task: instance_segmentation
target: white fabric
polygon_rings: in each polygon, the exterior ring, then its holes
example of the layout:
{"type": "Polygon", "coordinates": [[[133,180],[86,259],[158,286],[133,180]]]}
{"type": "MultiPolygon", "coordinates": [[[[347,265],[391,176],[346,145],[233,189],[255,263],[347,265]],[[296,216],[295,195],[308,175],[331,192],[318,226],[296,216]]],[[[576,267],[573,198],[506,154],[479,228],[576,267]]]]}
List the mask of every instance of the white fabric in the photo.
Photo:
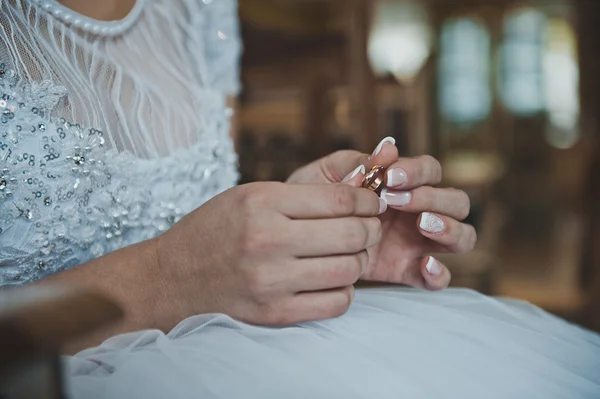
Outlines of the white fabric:
{"type": "MultiPolygon", "coordinates": [[[[239,49],[235,0],[138,0],[132,12],[120,22],[99,22],[79,15],[50,0],[3,0],[0,15],[0,285],[21,285],[162,232],[183,215],[236,182],[235,155],[228,135],[230,111],[226,107],[225,96],[238,90],[236,71],[239,49]]],[[[341,318],[283,328],[262,328],[239,323],[223,315],[202,315],[187,319],[167,335],[154,331],[142,331],[114,337],[100,346],[65,359],[69,395],[74,398],[600,398],[600,337],[526,304],[492,299],[467,290],[449,290],[435,293],[399,288],[358,292],[351,310],[341,318]]]]}
{"type": "Polygon", "coordinates": [[[451,289],[441,292],[429,292],[398,288],[360,290],[349,312],[339,319],[308,323],[286,328],[265,328],[246,325],[221,315],[207,315],[188,318],[167,335],[152,330],[119,336],[67,360],[70,369],[69,390],[73,397],[122,399],[131,398],[159,399],[218,398],[328,398],[392,399],[470,398],[505,399],[600,398],[600,336],[578,328],[525,303],[494,300],[472,291],[451,289]]]}

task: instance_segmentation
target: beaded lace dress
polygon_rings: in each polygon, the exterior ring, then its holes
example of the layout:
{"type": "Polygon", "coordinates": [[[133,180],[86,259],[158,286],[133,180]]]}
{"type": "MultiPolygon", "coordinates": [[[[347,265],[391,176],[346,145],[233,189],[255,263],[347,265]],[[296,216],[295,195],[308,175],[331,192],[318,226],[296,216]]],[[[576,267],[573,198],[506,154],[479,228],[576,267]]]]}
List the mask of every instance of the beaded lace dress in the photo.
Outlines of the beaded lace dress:
{"type": "Polygon", "coordinates": [[[117,21],[97,21],[79,14],[52,0],[1,0],[0,12],[0,285],[15,285],[27,283],[131,244],[156,236],[206,200],[236,183],[236,158],[228,135],[232,110],[227,107],[226,97],[238,91],[237,69],[241,45],[238,36],[236,0],[138,0],[128,15],[117,21]]]}

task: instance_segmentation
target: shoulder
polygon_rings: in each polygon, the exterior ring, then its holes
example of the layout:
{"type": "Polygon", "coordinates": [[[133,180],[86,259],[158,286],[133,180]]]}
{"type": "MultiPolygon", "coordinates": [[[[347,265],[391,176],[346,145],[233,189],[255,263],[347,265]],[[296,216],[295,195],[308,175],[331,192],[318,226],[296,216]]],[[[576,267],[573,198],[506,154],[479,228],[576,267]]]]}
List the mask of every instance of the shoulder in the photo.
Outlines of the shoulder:
{"type": "Polygon", "coordinates": [[[241,37],[238,13],[238,0],[183,0],[194,3],[202,3],[202,12],[197,12],[193,18],[194,30],[199,36],[203,50],[202,54],[209,78],[211,86],[223,91],[230,95],[235,95],[240,91],[239,72],[240,59],[243,47],[241,37]]]}

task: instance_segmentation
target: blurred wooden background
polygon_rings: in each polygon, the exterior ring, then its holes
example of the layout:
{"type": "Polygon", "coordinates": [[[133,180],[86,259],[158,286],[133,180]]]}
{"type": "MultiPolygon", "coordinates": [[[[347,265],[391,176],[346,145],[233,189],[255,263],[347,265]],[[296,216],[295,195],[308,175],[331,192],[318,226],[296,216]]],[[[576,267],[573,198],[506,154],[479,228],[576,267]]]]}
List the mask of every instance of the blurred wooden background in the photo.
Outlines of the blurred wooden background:
{"type": "MultiPolygon", "coordinates": [[[[443,258],[453,269],[455,285],[475,288],[486,293],[526,299],[553,312],[600,330],[600,232],[594,227],[600,223],[600,189],[592,171],[600,172],[598,144],[600,92],[597,73],[600,54],[599,2],[595,0],[495,0],[443,0],[397,1],[417,8],[427,16],[425,21],[431,35],[428,53],[411,77],[373,72],[369,49],[382,1],[349,0],[239,0],[245,50],[242,69],[243,92],[240,100],[238,146],[243,183],[256,180],[284,180],[298,166],[336,150],[350,147],[369,153],[383,136],[394,136],[403,156],[431,153],[441,160],[445,168],[445,184],[465,189],[474,203],[469,221],[478,228],[480,240],[477,249],[467,256],[443,258]],[[546,26],[568,27],[574,36],[574,56],[579,80],[577,124],[571,130],[555,128],[550,105],[533,112],[517,112],[503,96],[502,85],[505,69],[519,71],[510,54],[502,60],[501,52],[510,40],[509,24],[520,14],[543,16],[546,26]],[[441,87],[451,74],[444,63],[447,58],[467,69],[468,50],[457,44],[455,55],[441,39],[456,21],[474,23],[487,44],[482,59],[489,69],[485,83],[490,102],[484,116],[469,124],[449,117],[440,98],[441,87]]],[[[546,62],[549,40],[539,43],[539,63],[546,62]]],[[[407,51],[390,43],[389,53],[407,51]]]]}

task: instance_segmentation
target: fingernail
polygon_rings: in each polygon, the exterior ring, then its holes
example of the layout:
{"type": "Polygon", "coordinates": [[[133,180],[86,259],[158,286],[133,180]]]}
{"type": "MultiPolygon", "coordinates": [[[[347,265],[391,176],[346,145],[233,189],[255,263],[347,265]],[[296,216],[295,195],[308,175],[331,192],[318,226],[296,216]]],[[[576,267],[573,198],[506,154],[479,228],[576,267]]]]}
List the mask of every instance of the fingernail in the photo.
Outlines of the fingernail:
{"type": "Polygon", "coordinates": [[[444,231],[445,225],[441,218],[434,214],[428,212],[424,212],[421,216],[421,221],[420,219],[419,227],[423,230],[430,233],[440,233],[444,231]]]}
{"type": "Polygon", "coordinates": [[[384,199],[380,198],[379,199],[379,214],[384,214],[387,209],[388,205],[386,201],[384,199]]]}
{"type": "Polygon", "coordinates": [[[431,256],[430,255],[428,261],[426,265],[426,270],[427,270],[429,274],[436,276],[441,274],[441,266],[437,260],[431,256]]]}
{"type": "Polygon", "coordinates": [[[407,182],[407,174],[405,170],[398,168],[394,168],[396,169],[392,169],[388,170],[387,175],[387,186],[392,187],[397,187],[403,185],[407,182]]]}
{"type": "Polygon", "coordinates": [[[381,193],[381,198],[383,198],[388,205],[400,207],[408,205],[411,201],[412,195],[410,191],[403,191],[389,190],[388,188],[384,188],[381,193]]]}
{"type": "Polygon", "coordinates": [[[365,174],[366,172],[365,166],[364,165],[360,165],[343,179],[341,183],[345,183],[351,180],[355,177],[360,173],[365,174]]]}
{"type": "Polygon", "coordinates": [[[395,140],[393,137],[387,136],[389,137],[384,138],[377,146],[372,154],[369,158],[370,159],[378,155],[381,151],[384,145],[388,143],[395,145],[395,140]]]}

